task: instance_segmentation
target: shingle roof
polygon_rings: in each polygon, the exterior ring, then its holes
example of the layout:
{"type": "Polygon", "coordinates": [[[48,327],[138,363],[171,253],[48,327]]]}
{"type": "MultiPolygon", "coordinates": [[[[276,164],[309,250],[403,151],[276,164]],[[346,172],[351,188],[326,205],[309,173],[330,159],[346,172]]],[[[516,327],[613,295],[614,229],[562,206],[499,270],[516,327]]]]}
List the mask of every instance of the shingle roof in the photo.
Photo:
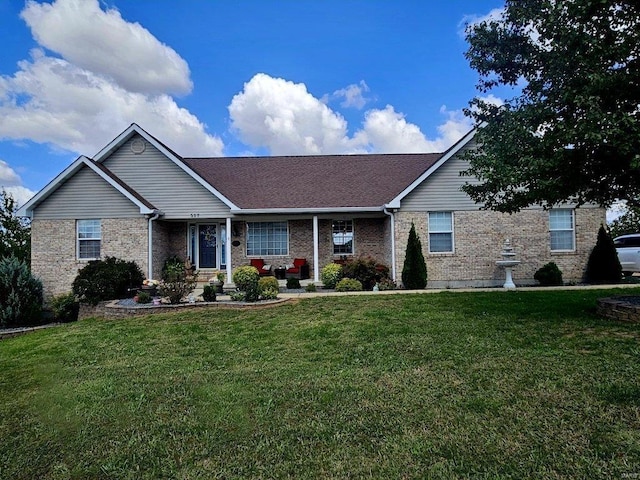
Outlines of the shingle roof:
{"type": "Polygon", "coordinates": [[[394,198],[443,156],[442,152],[425,154],[369,154],[265,157],[211,158],[183,158],[184,163],[242,209],[319,208],[364,208],[381,207],[394,198]]]}

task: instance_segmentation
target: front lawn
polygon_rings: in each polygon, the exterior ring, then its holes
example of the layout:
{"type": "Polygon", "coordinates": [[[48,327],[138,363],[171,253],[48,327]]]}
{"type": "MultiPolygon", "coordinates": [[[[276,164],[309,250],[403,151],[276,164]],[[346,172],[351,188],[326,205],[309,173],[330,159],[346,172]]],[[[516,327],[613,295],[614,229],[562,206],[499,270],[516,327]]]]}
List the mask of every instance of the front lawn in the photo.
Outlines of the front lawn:
{"type": "Polygon", "coordinates": [[[595,316],[595,299],[612,291],[564,291],[465,293],[315,298],[268,309],[160,315],[116,321],[88,320],[0,341],[0,479],[305,478],[629,478],[640,473],[640,326],[608,322],[595,316]]]}

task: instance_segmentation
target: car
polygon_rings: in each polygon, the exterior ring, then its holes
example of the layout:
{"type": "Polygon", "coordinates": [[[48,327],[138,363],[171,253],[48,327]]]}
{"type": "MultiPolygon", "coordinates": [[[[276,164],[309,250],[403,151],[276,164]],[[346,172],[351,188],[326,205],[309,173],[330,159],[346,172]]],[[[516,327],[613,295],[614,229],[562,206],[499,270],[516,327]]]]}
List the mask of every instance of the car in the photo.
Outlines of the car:
{"type": "Polygon", "coordinates": [[[640,233],[624,235],[615,238],[614,243],[622,269],[624,275],[628,276],[635,272],[640,272],[640,233]]]}

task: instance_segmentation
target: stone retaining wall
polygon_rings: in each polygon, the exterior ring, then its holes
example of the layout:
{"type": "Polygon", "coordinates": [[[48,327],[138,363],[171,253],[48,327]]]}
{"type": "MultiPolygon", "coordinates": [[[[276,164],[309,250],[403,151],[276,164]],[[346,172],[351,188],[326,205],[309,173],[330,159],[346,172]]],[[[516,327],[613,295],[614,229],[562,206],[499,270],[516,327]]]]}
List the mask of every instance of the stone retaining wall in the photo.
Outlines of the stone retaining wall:
{"type": "Polygon", "coordinates": [[[612,320],[630,323],[640,323],[640,303],[637,303],[629,301],[628,297],[608,297],[608,298],[597,299],[597,308],[596,310],[599,315],[612,320]]]}

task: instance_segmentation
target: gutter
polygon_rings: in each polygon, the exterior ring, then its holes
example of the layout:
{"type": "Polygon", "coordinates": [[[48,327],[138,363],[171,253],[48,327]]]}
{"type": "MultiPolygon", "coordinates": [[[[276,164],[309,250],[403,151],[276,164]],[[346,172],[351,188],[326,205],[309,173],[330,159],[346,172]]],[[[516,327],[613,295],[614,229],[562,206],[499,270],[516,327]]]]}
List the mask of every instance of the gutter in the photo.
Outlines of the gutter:
{"type": "Polygon", "coordinates": [[[148,273],[147,278],[152,280],[153,276],[153,227],[152,222],[158,219],[162,212],[155,210],[152,216],[148,218],[148,273]]]}
{"type": "Polygon", "coordinates": [[[390,221],[391,229],[390,227],[391,243],[391,248],[392,254],[391,265],[392,279],[395,283],[396,279],[396,256],[395,233],[395,216],[393,211],[389,211],[385,205],[383,212],[390,217],[390,221]]]}

